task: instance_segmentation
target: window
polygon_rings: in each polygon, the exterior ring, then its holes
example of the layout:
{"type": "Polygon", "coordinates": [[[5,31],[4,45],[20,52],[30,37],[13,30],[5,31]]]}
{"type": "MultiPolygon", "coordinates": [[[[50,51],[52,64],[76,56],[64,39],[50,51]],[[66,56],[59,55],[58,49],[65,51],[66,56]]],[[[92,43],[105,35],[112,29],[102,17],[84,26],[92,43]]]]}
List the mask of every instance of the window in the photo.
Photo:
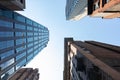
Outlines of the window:
{"type": "Polygon", "coordinates": [[[27,36],[33,36],[33,32],[27,32],[27,36]]]}
{"type": "Polygon", "coordinates": [[[16,65],[16,70],[23,66],[24,64],[25,66],[26,60],[27,59],[24,59],[16,65]]]}
{"type": "Polygon", "coordinates": [[[24,29],[25,31],[25,25],[15,23],[15,28],[20,29],[24,29]]]}
{"type": "Polygon", "coordinates": [[[31,30],[32,32],[33,28],[34,27],[29,26],[27,26],[27,30],[31,30]]]}
{"type": "Polygon", "coordinates": [[[27,24],[32,25],[32,21],[29,19],[27,19],[26,22],[27,24]]]}
{"type": "Polygon", "coordinates": [[[1,30],[0,35],[0,37],[13,37],[14,36],[13,32],[2,32],[1,30]]]}
{"type": "Polygon", "coordinates": [[[15,36],[22,36],[22,37],[26,36],[26,32],[15,32],[15,36]]]}
{"type": "Polygon", "coordinates": [[[28,61],[32,59],[33,58],[33,54],[30,54],[27,58],[28,61]]]}
{"type": "Polygon", "coordinates": [[[38,31],[38,28],[34,28],[34,31],[38,31]]]}
{"type": "Polygon", "coordinates": [[[17,39],[16,41],[16,45],[23,44],[24,44],[26,43],[26,39],[17,39]]]}
{"type": "Polygon", "coordinates": [[[3,16],[8,18],[12,18],[13,16],[12,17],[13,12],[11,11],[4,10],[0,10],[0,16],[3,16]]]}
{"type": "Polygon", "coordinates": [[[33,48],[29,48],[31,49],[27,50],[27,53],[30,54],[33,50],[33,48]]]}
{"type": "Polygon", "coordinates": [[[11,41],[4,41],[0,42],[0,49],[2,49],[14,46],[14,40],[9,40],[11,41]]]}
{"type": "Polygon", "coordinates": [[[24,50],[25,48],[26,50],[26,46],[23,47],[22,45],[21,47],[17,48],[16,49],[16,53],[20,53],[19,52],[24,50]]]}
{"type": "Polygon", "coordinates": [[[13,58],[9,60],[8,61],[1,64],[0,63],[1,70],[2,70],[14,63],[14,58],[13,58]]]}
{"type": "Polygon", "coordinates": [[[0,58],[3,59],[8,57],[14,54],[14,50],[11,50],[0,54],[0,58]]]}
{"type": "Polygon", "coordinates": [[[24,52],[22,53],[17,56],[16,57],[16,61],[17,61],[21,58],[25,56],[26,56],[26,52],[24,52]]]}
{"type": "Polygon", "coordinates": [[[14,19],[18,21],[26,23],[25,22],[25,17],[22,16],[17,13],[14,13],[14,19]]]}
{"type": "Polygon", "coordinates": [[[7,27],[13,28],[11,27],[13,27],[13,23],[11,22],[6,21],[2,20],[0,20],[0,26],[7,27]]]}
{"type": "Polygon", "coordinates": [[[14,67],[12,68],[2,75],[1,74],[1,78],[2,80],[6,80],[10,74],[11,75],[15,70],[14,69],[14,67]]]}
{"type": "Polygon", "coordinates": [[[34,40],[38,40],[38,37],[34,37],[34,40]]]}
{"type": "Polygon", "coordinates": [[[35,36],[37,36],[39,34],[35,32],[34,35],[35,36]]]}
{"type": "Polygon", "coordinates": [[[39,25],[35,22],[33,22],[33,26],[37,26],[36,27],[39,25]]]}
{"type": "Polygon", "coordinates": [[[28,48],[34,45],[32,44],[34,43],[30,43],[29,45],[28,43],[28,48]]]}
{"type": "Polygon", "coordinates": [[[33,36],[32,38],[28,38],[27,40],[28,42],[32,42],[33,40],[33,36]]]}

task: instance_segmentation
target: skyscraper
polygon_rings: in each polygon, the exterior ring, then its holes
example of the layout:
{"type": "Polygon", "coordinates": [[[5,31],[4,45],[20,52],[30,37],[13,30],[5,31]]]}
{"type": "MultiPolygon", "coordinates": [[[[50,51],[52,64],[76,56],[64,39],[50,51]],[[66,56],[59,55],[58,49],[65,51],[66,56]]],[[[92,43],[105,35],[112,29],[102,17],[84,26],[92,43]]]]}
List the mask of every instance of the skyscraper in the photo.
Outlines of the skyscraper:
{"type": "Polygon", "coordinates": [[[66,7],[65,12],[66,16],[66,20],[78,20],[82,18],[87,15],[87,0],[66,0],[66,7]]]}
{"type": "Polygon", "coordinates": [[[39,75],[37,67],[36,69],[30,68],[22,68],[20,69],[13,75],[12,74],[12,78],[11,76],[8,80],[39,80],[39,75]]]}
{"type": "Polygon", "coordinates": [[[71,38],[65,38],[64,43],[64,74],[63,76],[64,80],[120,80],[120,47],[112,45],[99,42],[93,41],[84,41],[86,42],[79,41],[75,41],[71,38]]]}
{"type": "Polygon", "coordinates": [[[46,47],[49,40],[49,29],[44,26],[30,19],[15,12],[11,11],[4,10],[0,9],[0,80],[5,80],[4,77],[7,78],[13,73],[19,69],[23,66],[24,66],[44,48],[46,47]]]}
{"type": "Polygon", "coordinates": [[[120,0],[88,0],[88,15],[90,15],[92,17],[96,17],[109,18],[119,18],[120,16],[120,0]]]}

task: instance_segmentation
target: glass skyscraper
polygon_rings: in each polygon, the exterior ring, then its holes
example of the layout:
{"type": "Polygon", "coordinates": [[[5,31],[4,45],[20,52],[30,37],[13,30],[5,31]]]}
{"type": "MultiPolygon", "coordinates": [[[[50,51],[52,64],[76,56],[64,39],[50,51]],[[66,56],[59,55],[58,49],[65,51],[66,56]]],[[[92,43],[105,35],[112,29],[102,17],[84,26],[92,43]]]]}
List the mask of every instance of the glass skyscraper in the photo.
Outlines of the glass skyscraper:
{"type": "Polygon", "coordinates": [[[32,20],[17,13],[16,12],[3,10],[0,9],[0,80],[5,80],[12,74],[16,71],[23,66],[24,66],[35,56],[44,48],[46,47],[49,40],[49,29],[44,26],[32,20]]]}
{"type": "Polygon", "coordinates": [[[65,7],[66,20],[79,20],[86,16],[87,14],[87,0],[66,0],[66,9],[65,7]]]}

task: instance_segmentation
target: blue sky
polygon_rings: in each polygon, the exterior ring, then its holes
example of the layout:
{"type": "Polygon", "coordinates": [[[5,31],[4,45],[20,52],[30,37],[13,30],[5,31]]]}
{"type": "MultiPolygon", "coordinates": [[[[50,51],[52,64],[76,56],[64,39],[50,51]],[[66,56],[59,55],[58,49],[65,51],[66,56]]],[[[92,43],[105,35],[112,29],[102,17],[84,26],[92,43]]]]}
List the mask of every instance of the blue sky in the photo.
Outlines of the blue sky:
{"type": "Polygon", "coordinates": [[[62,80],[63,78],[63,71],[64,47],[64,37],[73,37],[75,41],[76,40],[83,40],[81,41],[88,40],[93,40],[111,44],[120,46],[120,24],[120,20],[119,18],[113,19],[106,19],[96,18],[92,18],[88,16],[78,21],[66,21],[65,18],[65,8],[66,0],[26,0],[26,8],[24,11],[18,12],[29,18],[47,27],[49,27],[48,28],[50,32],[50,39],[49,43],[46,48],[41,51],[40,54],[35,57],[27,66],[28,67],[35,67],[39,68],[40,76],[40,80],[62,80]]]}

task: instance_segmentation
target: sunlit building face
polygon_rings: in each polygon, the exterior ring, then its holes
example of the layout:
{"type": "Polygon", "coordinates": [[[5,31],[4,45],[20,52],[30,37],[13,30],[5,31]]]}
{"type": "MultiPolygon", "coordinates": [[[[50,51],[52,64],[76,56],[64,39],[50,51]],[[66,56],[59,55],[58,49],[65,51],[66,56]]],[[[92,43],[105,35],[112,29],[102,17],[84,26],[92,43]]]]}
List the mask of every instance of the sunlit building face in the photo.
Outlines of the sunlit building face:
{"type": "Polygon", "coordinates": [[[44,26],[32,20],[21,15],[17,13],[16,12],[3,10],[1,8],[0,13],[0,80],[5,80],[12,74],[23,66],[24,66],[38,54],[42,49],[46,47],[49,40],[49,30],[44,26]]]}

